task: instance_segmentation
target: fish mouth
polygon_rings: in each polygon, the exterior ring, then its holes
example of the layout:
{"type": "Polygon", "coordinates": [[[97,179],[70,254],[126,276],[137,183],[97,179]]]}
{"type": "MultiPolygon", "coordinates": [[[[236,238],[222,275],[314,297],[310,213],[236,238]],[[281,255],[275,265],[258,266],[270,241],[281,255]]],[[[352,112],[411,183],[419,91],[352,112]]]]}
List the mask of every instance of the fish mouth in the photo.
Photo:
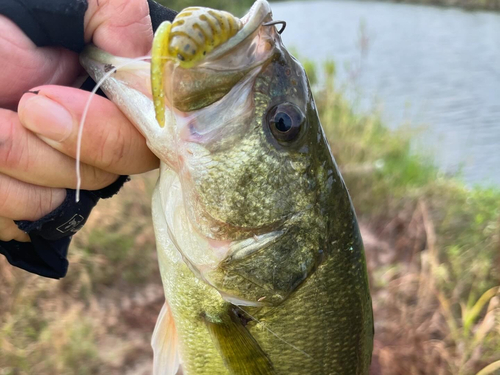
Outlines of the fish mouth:
{"type": "Polygon", "coordinates": [[[153,98],[155,102],[156,116],[161,127],[164,123],[164,106],[184,112],[191,112],[208,106],[222,98],[241,80],[257,67],[262,65],[271,57],[276,35],[275,28],[266,26],[272,19],[272,13],[269,4],[264,0],[258,0],[244,17],[239,19],[225,12],[217,13],[209,8],[188,8],[177,15],[172,24],[161,25],[155,36],[152,52],[151,67],[151,82],[153,98]],[[241,24],[241,28],[232,36],[228,36],[227,26],[221,27],[223,23],[241,24]],[[185,54],[184,51],[192,48],[192,54],[185,54]]]}
{"type": "MultiPolygon", "coordinates": [[[[279,34],[273,25],[271,8],[266,0],[257,0],[248,12],[240,20],[242,27],[236,34],[212,50],[194,65],[186,68],[172,60],[160,56],[161,63],[159,76],[155,79],[160,82],[160,92],[155,92],[154,76],[154,55],[149,63],[146,57],[131,59],[114,56],[92,45],[87,45],[80,57],[80,62],[96,82],[108,76],[103,86],[106,93],[106,86],[115,85],[112,81],[120,82],[144,95],[150,99],[161,98],[155,106],[156,118],[163,117],[158,115],[159,111],[169,111],[191,112],[208,106],[225,96],[235,85],[252,71],[270,59],[279,34]]],[[[133,102],[123,103],[123,107],[136,106],[133,102]]],[[[161,127],[165,121],[159,119],[161,127]]],[[[153,44],[152,56],[155,51],[153,44]]],[[[126,109],[125,114],[131,111],[126,109]]],[[[158,39],[155,33],[155,41],[158,39]]]]}
{"type": "MultiPolygon", "coordinates": [[[[258,0],[252,6],[245,16],[243,16],[240,20],[243,26],[236,34],[211,52],[206,57],[202,62],[202,65],[212,64],[221,57],[229,53],[234,53],[234,49],[238,48],[245,47],[251,36],[255,34],[258,29],[266,23],[266,21],[270,21],[272,16],[272,11],[267,1],[263,0],[258,0]]],[[[228,61],[223,61],[226,63],[230,63],[234,68],[235,61],[230,62],[228,61]]],[[[217,66],[211,66],[212,69],[217,69],[217,66]]],[[[228,68],[227,64],[224,69],[228,68]]]]}

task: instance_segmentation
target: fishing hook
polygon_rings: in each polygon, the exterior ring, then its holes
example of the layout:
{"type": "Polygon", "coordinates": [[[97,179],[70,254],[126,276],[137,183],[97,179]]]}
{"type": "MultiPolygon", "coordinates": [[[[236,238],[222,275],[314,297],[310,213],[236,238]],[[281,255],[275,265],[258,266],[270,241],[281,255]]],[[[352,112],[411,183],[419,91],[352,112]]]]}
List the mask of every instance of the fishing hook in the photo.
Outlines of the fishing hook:
{"type": "Polygon", "coordinates": [[[266,23],[263,23],[263,26],[271,26],[279,24],[282,25],[280,29],[278,32],[280,35],[285,30],[286,26],[286,21],[276,20],[272,21],[266,23]]]}

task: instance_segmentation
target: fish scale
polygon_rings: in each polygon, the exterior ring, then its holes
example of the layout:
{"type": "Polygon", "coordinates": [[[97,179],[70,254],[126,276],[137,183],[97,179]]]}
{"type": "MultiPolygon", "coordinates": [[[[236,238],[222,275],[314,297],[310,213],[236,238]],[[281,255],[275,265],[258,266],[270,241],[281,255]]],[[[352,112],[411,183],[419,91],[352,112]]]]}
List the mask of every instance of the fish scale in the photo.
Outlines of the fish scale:
{"type": "MultiPolygon", "coordinates": [[[[252,335],[257,338],[262,347],[270,356],[275,367],[283,374],[366,374],[370,363],[371,347],[358,345],[363,337],[370,336],[373,328],[364,318],[362,304],[367,306],[370,301],[365,291],[353,291],[349,286],[337,291],[339,285],[362,284],[366,282],[363,273],[364,265],[361,254],[357,253],[360,260],[357,271],[343,278],[335,277],[338,272],[340,257],[331,257],[324,265],[320,266],[313,276],[305,282],[298,291],[283,303],[281,309],[291,311],[289,315],[280,314],[278,310],[264,314],[264,322],[277,336],[271,335],[264,329],[250,328],[252,335]],[[321,307],[317,303],[318,299],[322,301],[321,307]],[[343,349],[339,351],[335,350],[337,346],[343,349]],[[351,328],[358,327],[357,331],[351,328]],[[303,351],[311,356],[306,356],[303,351]]],[[[351,263],[347,262],[349,268],[351,263]]]]}

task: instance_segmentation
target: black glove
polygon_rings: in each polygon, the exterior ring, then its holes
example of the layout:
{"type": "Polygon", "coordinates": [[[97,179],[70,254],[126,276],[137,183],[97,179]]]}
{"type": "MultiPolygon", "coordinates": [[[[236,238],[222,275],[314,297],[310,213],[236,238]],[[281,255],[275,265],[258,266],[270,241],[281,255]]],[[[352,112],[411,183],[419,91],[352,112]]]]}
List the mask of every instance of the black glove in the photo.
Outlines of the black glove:
{"type": "MultiPolygon", "coordinates": [[[[15,222],[19,228],[29,235],[32,242],[0,241],[0,253],[4,255],[12,265],[42,276],[53,278],[60,278],[65,276],[68,268],[67,253],[71,238],[85,223],[93,208],[101,198],[108,198],[116,194],[129,177],[121,175],[116,182],[103,189],[95,191],[82,190],[80,194],[80,201],[75,203],[75,190],[67,189],[67,195],[65,201],[56,209],[36,222],[24,221],[15,222]]],[[[28,37],[38,46],[60,46],[76,52],[81,52],[85,46],[84,39],[84,15],[87,9],[88,5],[86,0],[0,0],[0,13],[9,18],[19,26],[28,37]]],[[[151,0],[147,0],[154,31],[165,20],[172,21],[177,13],[151,0]]],[[[89,78],[80,88],[91,91],[96,84],[89,78]]],[[[97,92],[104,96],[102,92],[97,92]]]]}

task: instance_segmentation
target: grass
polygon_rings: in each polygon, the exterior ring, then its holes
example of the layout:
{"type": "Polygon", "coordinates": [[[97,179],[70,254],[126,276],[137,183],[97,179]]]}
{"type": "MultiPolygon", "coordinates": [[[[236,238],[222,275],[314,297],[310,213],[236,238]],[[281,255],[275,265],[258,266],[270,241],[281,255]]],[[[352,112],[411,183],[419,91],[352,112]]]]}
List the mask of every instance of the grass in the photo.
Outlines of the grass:
{"type": "MultiPolygon", "coordinates": [[[[489,11],[500,11],[500,0],[377,0],[380,1],[384,1],[400,3],[410,3],[426,5],[445,7],[457,7],[472,11],[484,10],[489,11]]],[[[289,0],[271,0],[271,2],[280,1],[291,1],[289,0]]],[[[306,1],[308,0],[301,0],[306,1]]]]}
{"type": "Polygon", "coordinates": [[[149,200],[156,177],[154,172],[128,183],[119,198],[101,202],[82,231],[74,238],[70,251],[70,270],[67,277],[59,281],[44,279],[10,267],[4,259],[0,261],[0,375],[41,374],[121,374],[135,362],[150,362],[149,341],[156,317],[164,300],[157,266],[149,200]]]}
{"type": "Polygon", "coordinates": [[[428,5],[447,6],[459,7],[470,10],[485,10],[500,11],[500,0],[394,0],[397,2],[406,2],[422,4],[428,5]]]}
{"type": "MultiPolygon", "coordinates": [[[[239,17],[243,16],[246,12],[252,5],[255,2],[252,0],[241,0],[237,1],[231,0],[211,0],[209,1],[199,2],[200,6],[209,7],[215,9],[225,10],[239,17]]],[[[185,8],[193,6],[193,0],[157,0],[157,2],[167,7],[177,11],[181,11],[185,8]]]]}
{"type": "MultiPolygon", "coordinates": [[[[335,64],[329,63],[323,68],[327,85],[315,87],[317,104],[324,128],[349,189],[359,217],[366,246],[376,325],[374,360],[371,374],[397,375],[410,374],[477,375],[498,374],[500,366],[500,193],[500,188],[467,187],[459,180],[441,175],[428,159],[412,152],[409,144],[413,134],[409,129],[391,131],[385,127],[377,113],[357,114],[335,86],[335,64]]],[[[11,267],[0,258],[0,375],[49,374],[141,374],[150,372],[151,356],[149,341],[163,298],[155,256],[149,199],[156,178],[154,173],[132,179],[117,198],[100,203],[83,229],[74,239],[70,252],[70,272],[62,281],[46,280],[11,267]]],[[[311,77],[318,76],[317,67],[307,62],[311,77]]]]}

